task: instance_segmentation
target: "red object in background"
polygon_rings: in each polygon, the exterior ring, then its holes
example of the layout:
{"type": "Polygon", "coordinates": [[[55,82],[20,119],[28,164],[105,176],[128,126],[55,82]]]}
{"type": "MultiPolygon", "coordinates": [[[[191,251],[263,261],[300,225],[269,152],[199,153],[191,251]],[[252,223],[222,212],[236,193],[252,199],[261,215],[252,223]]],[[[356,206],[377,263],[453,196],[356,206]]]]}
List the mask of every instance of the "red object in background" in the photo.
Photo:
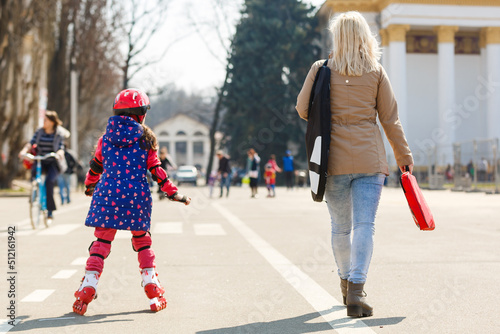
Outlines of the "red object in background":
{"type": "Polygon", "coordinates": [[[417,226],[422,230],[435,230],[435,225],[433,216],[427,204],[419,187],[416,179],[413,175],[408,172],[404,172],[401,177],[401,185],[405,194],[411,212],[414,220],[417,226]]]}
{"type": "MultiPolygon", "coordinates": [[[[26,158],[23,161],[23,165],[27,170],[31,170],[34,164],[34,161],[30,160],[26,158]]],[[[33,155],[36,156],[37,154],[37,149],[36,151],[37,145],[38,144],[33,144],[31,148],[28,153],[33,155]]]]}

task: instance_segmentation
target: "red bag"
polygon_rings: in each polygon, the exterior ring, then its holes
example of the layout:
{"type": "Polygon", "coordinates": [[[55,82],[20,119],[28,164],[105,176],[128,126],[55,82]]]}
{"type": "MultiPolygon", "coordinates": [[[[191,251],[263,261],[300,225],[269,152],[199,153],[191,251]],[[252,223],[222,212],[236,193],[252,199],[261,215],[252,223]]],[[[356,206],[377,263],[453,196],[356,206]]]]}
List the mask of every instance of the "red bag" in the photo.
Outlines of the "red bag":
{"type": "MultiPolygon", "coordinates": [[[[34,161],[30,160],[26,158],[23,161],[23,166],[24,166],[26,170],[31,170],[34,164],[34,161]]],[[[35,156],[37,155],[37,144],[33,144],[31,148],[28,153],[29,153],[35,156]]]]}
{"type": "Polygon", "coordinates": [[[405,194],[411,212],[414,220],[417,226],[422,230],[435,230],[435,225],[434,220],[431,212],[426,202],[414,176],[408,172],[404,172],[401,177],[401,185],[405,194]]]}

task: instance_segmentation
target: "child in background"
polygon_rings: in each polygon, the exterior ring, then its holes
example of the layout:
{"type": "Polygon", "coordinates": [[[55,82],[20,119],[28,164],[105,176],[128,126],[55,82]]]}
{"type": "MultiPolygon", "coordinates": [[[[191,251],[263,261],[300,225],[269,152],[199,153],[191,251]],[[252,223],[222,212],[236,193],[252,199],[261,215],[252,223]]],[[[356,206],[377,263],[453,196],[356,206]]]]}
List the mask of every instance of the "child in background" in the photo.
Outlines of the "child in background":
{"type": "Polygon", "coordinates": [[[208,184],[209,190],[209,197],[212,198],[213,193],[213,189],[215,185],[216,180],[218,175],[216,171],[212,171],[209,176],[207,186],[208,184]]]}
{"type": "Polygon", "coordinates": [[[81,285],[75,293],[76,300],[73,305],[73,312],[82,315],[86,312],[88,303],[95,299],[98,281],[103,269],[104,261],[110,253],[111,244],[118,229],[132,231],[132,247],[137,253],[145,292],[150,301],[150,309],[155,312],[165,309],[167,303],[164,295],[165,291],[158,280],[155,265],[155,254],[151,248],[150,221],[152,205],[152,199],[145,172],[150,171],[154,179],[170,200],[177,201],[189,205],[191,198],[179,194],[177,189],[170,181],[157,156],[158,145],[154,134],[144,123],[146,113],[150,106],[149,97],[144,93],[136,89],[125,89],[116,96],[113,107],[114,116],[109,118],[105,134],[98,140],[94,158],[90,162],[90,167],[85,182],[86,189],[85,194],[92,197],[90,209],[84,225],[95,227],[94,234],[98,240],[92,242],[89,248],[90,255],[86,263],[85,272],[81,285]]]}
{"type": "Polygon", "coordinates": [[[264,175],[268,193],[267,197],[275,197],[275,188],[276,172],[271,163],[267,163],[265,166],[265,173],[264,175]]]}

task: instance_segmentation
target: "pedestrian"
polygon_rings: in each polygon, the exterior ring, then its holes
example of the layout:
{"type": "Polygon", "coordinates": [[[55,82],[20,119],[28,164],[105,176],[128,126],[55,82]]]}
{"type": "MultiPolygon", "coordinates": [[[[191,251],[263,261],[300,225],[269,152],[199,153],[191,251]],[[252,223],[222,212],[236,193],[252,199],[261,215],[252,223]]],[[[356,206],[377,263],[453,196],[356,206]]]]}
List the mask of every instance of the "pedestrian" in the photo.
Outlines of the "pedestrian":
{"type": "MultiPolygon", "coordinates": [[[[168,150],[167,147],[163,146],[160,150],[160,154],[159,158],[161,165],[162,168],[170,174],[171,173],[178,168],[177,167],[177,166],[173,161],[172,157],[168,154],[168,150]]],[[[158,187],[159,200],[161,200],[165,198],[165,194],[161,189],[161,187],[158,187]]]]}
{"type": "Polygon", "coordinates": [[[190,204],[191,198],[179,194],[177,189],[170,181],[157,156],[157,141],[155,135],[144,123],[147,111],[150,107],[149,97],[139,89],[127,89],[120,92],[115,98],[113,108],[114,115],[108,121],[105,134],[98,139],[95,155],[91,161],[85,182],[86,188],[85,194],[92,197],[90,209],[84,224],[95,228],[94,234],[97,239],[90,244],[89,251],[90,255],[86,263],[85,272],[81,285],[75,293],[76,300],[73,305],[73,312],[82,315],[86,312],[88,304],[95,298],[98,281],[103,270],[104,261],[108,256],[117,230],[129,230],[132,234],[132,248],[137,252],[144,290],[150,301],[151,311],[158,312],[166,307],[165,291],[158,280],[155,263],[155,254],[151,248],[150,222],[151,218],[152,199],[145,171],[150,170],[154,179],[171,200],[181,202],[186,205],[190,204]]]}
{"type": "MultiPolygon", "coordinates": [[[[332,232],[331,237],[333,251],[341,281],[341,289],[344,303],[347,307],[347,315],[353,317],[372,316],[373,308],[368,304],[364,288],[373,250],[374,222],[384,181],[389,172],[382,138],[376,121],[377,116],[392,146],[398,166],[402,171],[407,165],[411,174],[413,170],[413,159],[398,114],[397,103],[386,72],[379,63],[380,49],[364,17],[359,12],[345,12],[333,19],[330,27],[333,37],[333,50],[326,65],[331,69],[331,139],[328,164],[328,174],[325,195],[331,219],[332,232]]],[[[308,107],[310,94],[316,73],[325,60],[319,60],[313,64],[298,96],[296,108],[301,118],[308,120],[308,107]]]]}
{"type": "MultiPolygon", "coordinates": [[[[25,145],[19,154],[19,158],[26,154],[32,147],[36,145],[36,155],[41,156],[51,153],[56,153],[58,158],[49,158],[41,162],[42,172],[45,176],[46,195],[47,205],[47,224],[51,224],[53,219],[53,213],[56,209],[54,198],[54,187],[61,169],[60,165],[57,160],[64,160],[64,145],[63,143],[67,130],[62,130],[62,122],[59,118],[57,112],[53,111],[46,111],[45,113],[43,126],[36,131],[30,142],[25,145]]],[[[31,176],[33,180],[36,175],[36,164],[33,164],[31,171],[31,176]]]]}
{"type": "Polygon", "coordinates": [[[216,154],[219,160],[219,165],[217,173],[220,180],[220,197],[223,197],[223,190],[226,186],[226,197],[228,197],[231,184],[231,171],[232,173],[229,157],[224,154],[222,150],[217,150],[216,154]]]}
{"type": "Polygon", "coordinates": [[[487,178],[489,164],[487,159],[483,157],[481,157],[480,161],[479,161],[477,166],[478,176],[478,181],[483,182],[487,181],[488,180],[488,176],[487,178]]]}
{"type": "Polygon", "coordinates": [[[294,158],[292,155],[290,150],[286,150],[285,154],[286,154],[283,158],[283,168],[287,190],[292,190],[294,186],[294,179],[295,173],[294,158]]]}
{"type": "Polygon", "coordinates": [[[215,181],[216,181],[218,175],[216,171],[212,171],[209,175],[209,176],[207,184],[209,188],[209,197],[212,198],[213,193],[213,189],[215,185],[215,181]]]}
{"type": "Polygon", "coordinates": [[[251,197],[252,198],[257,198],[258,196],[258,186],[259,170],[260,158],[256,152],[253,148],[252,148],[247,151],[248,158],[247,161],[247,167],[248,175],[250,179],[251,197]]]}
{"type": "Polygon", "coordinates": [[[268,180],[267,176],[271,177],[268,181],[272,182],[271,187],[271,196],[267,195],[269,196],[267,197],[275,197],[275,191],[276,173],[278,173],[282,172],[282,169],[277,165],[276,158],[275,154],[271,154],[269,159],[265,166],[266,181],[266,185],[268,185],[268,191],[269,193],[269,186],[267,182],[268,180]],[[268,171],[268,167],[267,169],[268,164],[271,167],[269,171],[272,173],[267,173],[268,171]]]}
{"type": "Polygon", "coordinates": [[[70,197],[71,181],[71,175],[75,173],[78,167],[78,162],[74,155],[70,150],[66,148],[66,142],[65,145],[64,156],[66,161],[67,167],[66,171],[64,173],[60,173],[58,177],[58,182],[61,200],[61,204],[69,204],[71,201],[70,197]]]}
{"type": "Polygon", "coordinates": [[[452,182],[453,180],[454,174],[453,169],[449,163],[445,171],[445,177],[448,182],[452,182]]]}
{"type": "Polygon", "coordinates": [[[271,163],[266,163],[265,168],[264,176],[268,193],[267,197],[270,198],[274,198],[276,194],[275,193],[275,188],[276,172],[271,163]]]}

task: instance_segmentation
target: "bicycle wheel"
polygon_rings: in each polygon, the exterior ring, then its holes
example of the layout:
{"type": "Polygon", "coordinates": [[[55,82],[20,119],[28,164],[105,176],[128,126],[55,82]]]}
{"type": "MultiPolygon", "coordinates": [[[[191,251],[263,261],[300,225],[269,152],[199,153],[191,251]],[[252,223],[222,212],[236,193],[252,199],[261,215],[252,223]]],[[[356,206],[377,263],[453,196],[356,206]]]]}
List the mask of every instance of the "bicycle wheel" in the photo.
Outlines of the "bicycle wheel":
{"type": "Polygon", "coordinates": [[[44,214],[42,210],[40,197],[40,193],[38,185],[35,180],[32,186],[30,198],[30,218],[31,224],[33,229],[35,229],[39,226],[40,220],[43,216],[44,214]]]}

